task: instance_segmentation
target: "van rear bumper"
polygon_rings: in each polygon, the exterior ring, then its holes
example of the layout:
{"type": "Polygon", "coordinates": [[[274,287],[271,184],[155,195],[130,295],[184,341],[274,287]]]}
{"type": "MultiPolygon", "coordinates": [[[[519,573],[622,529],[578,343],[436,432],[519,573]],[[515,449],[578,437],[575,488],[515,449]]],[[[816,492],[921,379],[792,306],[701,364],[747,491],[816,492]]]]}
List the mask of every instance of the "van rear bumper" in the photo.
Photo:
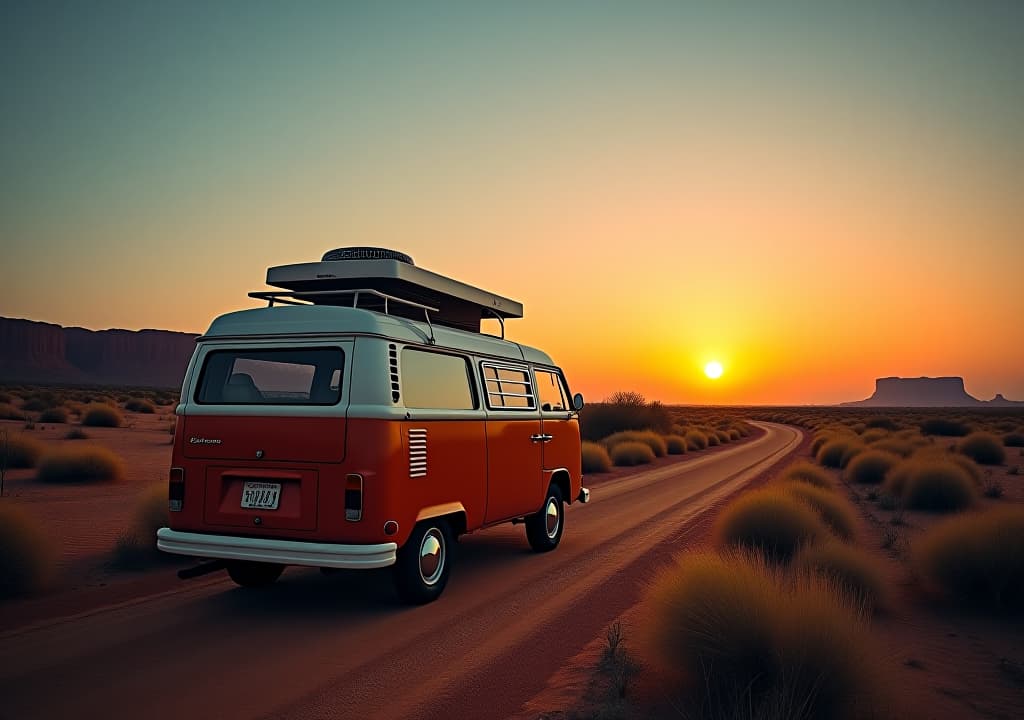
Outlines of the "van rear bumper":
{"type": "Polygon", "coordinates": [[[351,545],[218,535],[177,531],[164,527],[157,531],[157,546],[159,550],[170,553],[198,557],[320,567],[356,569],[369,569],[390,566],[396,562],[397,543],[362,545],[351,545]]]}

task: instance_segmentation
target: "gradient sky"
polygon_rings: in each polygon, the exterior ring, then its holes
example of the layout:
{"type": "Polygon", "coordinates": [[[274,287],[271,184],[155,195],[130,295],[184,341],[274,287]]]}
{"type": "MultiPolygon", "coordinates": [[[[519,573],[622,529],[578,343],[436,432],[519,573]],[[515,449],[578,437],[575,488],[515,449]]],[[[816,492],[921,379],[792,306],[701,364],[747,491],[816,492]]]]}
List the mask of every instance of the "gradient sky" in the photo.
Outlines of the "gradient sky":
{"type": "Polygon", "coordinates": [[[994,3],[805,4],[571,3],[411,3],[127,3],[5,4],[0,21],[0,170],[1,314],[71,325],[203,331],[215,314],[251,305],[244,293],[262,287],[266,266],[314,259],[331,247],[368,244],[402,249],[423,266],[524,302],[527,318],[508,324],[510,338],[544,348],[567,370],[572,386],[594,400],[626,388],[672,403],[826,403],[867,397],[877,376],[963,375],[973,395],[1024,398],[1024,3],[994,3]],[[701,371],[711,358],[725,365],[725,376],[712,383],[701,371]]]}

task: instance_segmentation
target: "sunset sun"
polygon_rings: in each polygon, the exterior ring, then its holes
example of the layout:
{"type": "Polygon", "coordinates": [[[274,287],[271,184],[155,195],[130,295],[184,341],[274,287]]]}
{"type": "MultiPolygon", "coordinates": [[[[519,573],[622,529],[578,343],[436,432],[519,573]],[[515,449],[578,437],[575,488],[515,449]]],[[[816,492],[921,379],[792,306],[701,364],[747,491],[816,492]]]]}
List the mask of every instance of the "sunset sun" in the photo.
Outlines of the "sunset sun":
{"type": "Polygon", "coordinates": [[[705,366],[704,371],[708,378],[713,379],[718,379],[723,373],[723,368],[722,364],[716,361],[711,361],[705,366]]]}

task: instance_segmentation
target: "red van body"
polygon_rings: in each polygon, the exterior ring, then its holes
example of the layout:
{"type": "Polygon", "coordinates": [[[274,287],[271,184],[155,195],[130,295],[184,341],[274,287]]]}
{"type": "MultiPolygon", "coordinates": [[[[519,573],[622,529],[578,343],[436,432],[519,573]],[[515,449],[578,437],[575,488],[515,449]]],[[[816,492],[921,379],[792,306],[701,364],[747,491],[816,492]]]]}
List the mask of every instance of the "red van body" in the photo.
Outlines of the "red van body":
{"type": "Polygon", "coordinates": [[[582,483],[578,411],[583,399],[572,397],[562,372],[541,351],[488,335],[370,309],[320,304],[272,306],[220,316],[199,340],[185,379],[179,407],[169,484],[170,524],[158,532],[158,547],[168,552],[221,560],[237,583],[251,587],[273,582],[287,564],[346,569],[395,566],[396,587],[405,601],[427,603],[443,591],[451,563],[451,545],[458,535],[503,522],[523,520],[530,544],[539,552],[556,548],[564,528],[564,504],[590,498],[582,483]]]}

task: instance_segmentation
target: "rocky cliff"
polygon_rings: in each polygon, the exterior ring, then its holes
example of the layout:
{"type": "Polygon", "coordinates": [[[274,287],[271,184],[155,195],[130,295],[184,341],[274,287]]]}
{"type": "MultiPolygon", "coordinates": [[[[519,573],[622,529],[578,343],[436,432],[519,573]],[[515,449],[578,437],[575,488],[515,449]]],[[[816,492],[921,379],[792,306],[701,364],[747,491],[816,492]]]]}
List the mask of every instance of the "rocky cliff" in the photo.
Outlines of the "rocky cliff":
{"type": "Polygon", "coordinates": [[[1024,403],[1007,400],[1000,394],[990,401],[979,400],[966,392],[963,377],[929,377],[911,378],[890,377],[877,379],[874,393],[869,399],[841,404],[845,406],[936,407],[960,407],[997,405],[1002,406],[1016,406],[1024,403]]]}
{"type": "Polygon", "coordinates": [[[159,330],[130,331],[117,329],[97,331],[18,319],[0,318],[0,381],[149,386],[179,388],[195,344],[195,335],[159,330]]]}

